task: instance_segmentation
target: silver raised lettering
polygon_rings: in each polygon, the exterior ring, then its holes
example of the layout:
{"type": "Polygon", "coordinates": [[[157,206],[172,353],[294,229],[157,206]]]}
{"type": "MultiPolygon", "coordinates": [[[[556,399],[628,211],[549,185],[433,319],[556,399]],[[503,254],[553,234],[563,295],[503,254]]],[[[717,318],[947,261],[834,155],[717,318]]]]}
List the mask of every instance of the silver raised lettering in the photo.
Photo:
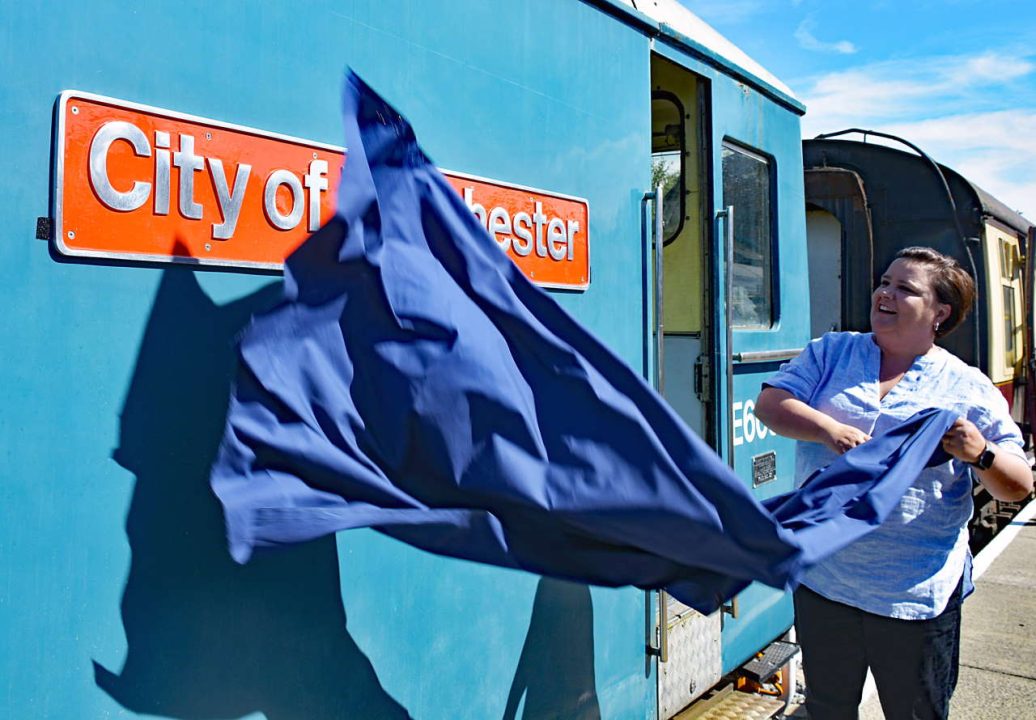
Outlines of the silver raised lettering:
{"type": "Polygon", "coordinates": [[[463,200],[470,211],[477,216],[480,222],[484,227],[488,227],[487,222],[487,216],[485,208],[480,204],[473,203],[473,188],[469,187],[463,188],[463,200]]]}
{"type": "Polygon", "coordinates": [[[513,230],[515,237],[512,243],[512,248],[515,253],[521,256],[528,256],[531,252],[533,248],[533,236],[531,231],[532,223],[531,218],[527,212],[517,212],[513,218],[513,230]]]}
{"type": "Polygon", "coordinates": [[[567,222],[568,250],[567,259],[571,261],[574,259],[574,236],[579,232],[580,226],[579,221],[569,220],[567,222]]]}
{"type": "Polygon", "coordinates": [[[147,200],[151,190],[151,184],[135,180],[131,190],[124,192],[117,190],[112,185],[107,172],[107,158],[112,144],[118,140],[125,140],[131,144],[136,155],[140,157],[151,157],[151,148],[146,136],[137,126],[125,121],[109,121],[98,130],[91,142],[89,154],[89,174],[91,185],[101,201],[111,209],[122,212],[128,212],[140,208],[147,200]]]}
{"type": "Polygon", "coordinates": [[[180,146],[179,151],[173,153],[173,163],[179,170],[179,210],[182,216],[189,219],[202,219],[203,207],[194,200],[194,173],[203,169],[205,161],[203,157],[194,154],[194,137],[186,134],[179,134],[180,146]]]}
{"type": "Polygon", "coordinates": [[[300,180],[294,173],[284,168],[271,173],[267,180],[264,191],[264,211],[271,224],[282,230],[290,230],[296,227],[302,219],[305,207],[304,191],[300,180]],[[276,202],[277,191],[281,185],[286,185],[291,191],[293,198],[293,205],[289,214],[284,215],[279,212],[276,202]]]}
{"type": "Polygon", "coordinates": [[[546,257],[547,253],[543,229],[548,219],[542,212],[542,203],[538,201],[535,204],[535,210],[532,218],[535,225],[535,240],[536,254],[541,257],[546,257]]]}
{"type": "Polygon", "coordinates": [[[242,163],[238,165],[233,189],[229,189],[222,161],[216,158],[209,158],[208,162],[210,171],[217,194],[219,206],[223,219],[222,224],[212,224],[212,238],[219,240],[224,240],[232,237],[238,220],[251,170],[251,165],[242,163]]]}
{"type": "Polygon", "coordinates": [[[560,218],[556,218],[551,219],[548,225],[548,247],[551,258],[556,261],[560,261],[565,259],[567,254],[567,237],[565,231],[565,223],[560,218]]]}
{"type": "Polygon", "coordinates": [[[310,162],[308,171],[304,178],[305,187],[309,190],[309,200],[308,229],[311,233],[319,230],[321,203],[320,193],[326,191],[329,186],[327,177],[328,163],[324,160],[315,159],[310,162]]]}
{"type": "Polygon", "coordinates": [[[498,206],[490,210],[488,225],[488,230],[491,236],[505,252],[509,248],[511,243],[510,235],[512,230],[510,217],[505,208],[498,206]]]}
{"type": "Polygon", "coordinates": [[[155,174],[154,211],[156,215],[168,215],[170,198],[171,156],[169,149],[171,145],[170,133],[162,131],[155,131],[155,174]]]}

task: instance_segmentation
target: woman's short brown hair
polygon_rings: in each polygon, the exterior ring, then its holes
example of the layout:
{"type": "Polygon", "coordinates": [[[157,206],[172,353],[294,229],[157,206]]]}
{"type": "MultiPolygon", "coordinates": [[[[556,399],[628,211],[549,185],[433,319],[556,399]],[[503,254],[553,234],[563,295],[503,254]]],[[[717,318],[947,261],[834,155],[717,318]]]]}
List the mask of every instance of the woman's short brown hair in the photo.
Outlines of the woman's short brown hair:
{"type": "Polygon", "coordinates": [[[942,337],[953,331],[965,318],[973,306],[975,295],[975,283],[969,273],[954,259],[928,247],[913,246],[902,249],[896,254],[896,258],[918,263],[929,269],[931,273],[932,286],[939,302],[950,306],[950,316],[939,325],[936,337],[942,337]]]}

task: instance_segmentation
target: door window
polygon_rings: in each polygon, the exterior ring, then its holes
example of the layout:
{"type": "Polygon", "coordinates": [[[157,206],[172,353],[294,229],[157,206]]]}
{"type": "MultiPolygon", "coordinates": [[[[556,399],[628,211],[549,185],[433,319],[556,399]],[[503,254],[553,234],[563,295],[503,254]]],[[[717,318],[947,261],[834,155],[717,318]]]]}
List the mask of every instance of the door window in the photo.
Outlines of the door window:
{"type": "Polygon", "coordinates": [[[732,316],[733,326],[743,328],[767,328],[774,324],[772,236],[772,167],[768,158],[725,141],[722,148],[722,177],[724,205],[734,206],[733,280],[731,290],[732,316]]]}
{"type": "Polygon", "coordinates": [[[685,133],[683,108],[676,96],[669,93],[656,93],[652,99],[652,188],[663,185],[663,228],[664,244],[668,245],[678,236],[682,228],[684,216],[684,139],[685,133]]]}

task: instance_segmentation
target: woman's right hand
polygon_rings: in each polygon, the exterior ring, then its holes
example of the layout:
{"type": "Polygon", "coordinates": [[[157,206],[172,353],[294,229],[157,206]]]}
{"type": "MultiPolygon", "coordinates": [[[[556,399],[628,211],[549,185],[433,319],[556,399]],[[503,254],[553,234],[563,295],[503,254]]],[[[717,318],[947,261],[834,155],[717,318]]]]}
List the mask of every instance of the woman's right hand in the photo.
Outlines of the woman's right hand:
{"type": "Polygon", "coordinates": [[[780,388],[764,387],[756,401],[755,414],[769,429],[783,436],[805,441],[821,443],[839,455],[871,439],[869,435],[852,426],[840,423],[827,414],[813,408],[796,398],[789,392],[780,388]]]}
{"type": "Polygon", "coordinates": [[[830,422],[823,424],[821,442],[830,449],[840,455],[857,446],[870,440],[871,436],[852,426],[840,423],[830,418],[830,422]]]}

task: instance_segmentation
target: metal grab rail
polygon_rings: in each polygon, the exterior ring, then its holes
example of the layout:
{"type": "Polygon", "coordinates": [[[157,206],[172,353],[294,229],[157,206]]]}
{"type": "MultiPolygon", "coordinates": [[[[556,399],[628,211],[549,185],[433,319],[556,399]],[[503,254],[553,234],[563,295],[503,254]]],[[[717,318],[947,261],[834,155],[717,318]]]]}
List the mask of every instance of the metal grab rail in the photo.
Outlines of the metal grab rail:
{"type": "Polygon", "coordinates": [[[654,301],[656,349],[655,364],[657,383],[657,390],[661,394],[664,388],[664,247],[663,206],[663,187],[660,183],[654,190],[655,201],[655,215],[653,245],[654,253],[655,294],[654,301]]]}
{"type": "Polygon", "coordinates": [[[730,397],[733,390],[733,359],[732,303],[734,227],[734,206],[728,205],[725,209],[717,212],[716,217],[724,222],[723,273],[724,281],[723,296],[723,310],[725,338],[725,386],[723,396],[727,409],[728,419],[728,463],[733,469],[734,463],[733,404],[730,397]]]}
{"type": "Polygon", "coordinates": [[[789,360],[797,356],[802,352],[804,348],[794,348],[792,349],[785,349],[761,351],[755,351],[736,353],[732,355],[734,362],[739,363],[756,363],[789,360]]]}
{"type": "MultiPolygon", "coordinates": [[[[659,184],[652,191],[644,195],[643,202],[653,201],[655,213],[651,236],[653,268],[654,274],[653,321],[654,326],[652,330],[655,340],[654,372],[657,392],[662,393],[664,388],[664,269],[663,186],[659,184]]],[[[661,663],[668,662],[668,596],[664,590],[658,590],[658,645],[654,646],[648,643],[648,654],[657,655],[661,663]]]]}
{"type": "MultiPolygon", "coordinates": [[[[723,251],[724,273],[723,312],[725,328],[725,388],[722,396],[727,407],[728,447],[728,464],[733,469],[735,465],[735,448],[733,405],[732,399],[734,370],[732,292],[733,278],[735,207],[729,204],[725,209],[717,213],[717,219],[722,219],[724,223],[724,246],[723,251]]],[[[739,614],[738,599],[736,595],[731,601],[721,607],[721,611],[736,619],[739,614]]]]}

